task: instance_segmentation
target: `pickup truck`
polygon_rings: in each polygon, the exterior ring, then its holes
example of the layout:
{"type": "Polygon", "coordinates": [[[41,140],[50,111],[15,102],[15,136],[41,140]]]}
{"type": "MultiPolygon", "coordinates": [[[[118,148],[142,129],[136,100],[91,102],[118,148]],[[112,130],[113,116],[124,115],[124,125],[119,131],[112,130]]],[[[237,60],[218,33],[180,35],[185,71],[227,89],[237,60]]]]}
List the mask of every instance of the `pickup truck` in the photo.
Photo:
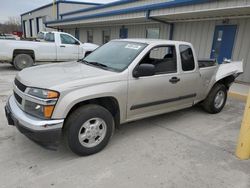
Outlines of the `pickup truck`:
{"type": "Polygon", "coordinates": [[[79,155],[88,155],[96,153],[103,149],[109,141],[116,127],[122,124],[144,118],[191,107],[197,104],[201,104],[207,112],[214,114],[219,113],[225,105],[229,88],[237,76],[243,72],[242,62],[232,62],[219,65],[213,60],[197,60],[192,44],[184,42],[161,40],[137,39],[113,40],[99,48],[85,58],[77,62],[72,62],[39,66],[26,69],[18,73],[14,82],[14,93],[8,100],[5,109],[9,125],[14,125],[24,134],[35,141],[45,144],[58,143],[62,134],[72,151],[79,155]]]}
{"type": "Polygon", "coordinates": [[[17,70],[21,70],[25,68],[29,67],[33,65],[37,62],[57,62],[77,60],[81,59],[96,49],[98,46],[94,44],[86,43],[82,43],[78,40],[69,34],[61,32],[44,32],[44,41],[18,41],[4,40],[0,40],[0,62],[7,62],[12,64],[17,70]]]}

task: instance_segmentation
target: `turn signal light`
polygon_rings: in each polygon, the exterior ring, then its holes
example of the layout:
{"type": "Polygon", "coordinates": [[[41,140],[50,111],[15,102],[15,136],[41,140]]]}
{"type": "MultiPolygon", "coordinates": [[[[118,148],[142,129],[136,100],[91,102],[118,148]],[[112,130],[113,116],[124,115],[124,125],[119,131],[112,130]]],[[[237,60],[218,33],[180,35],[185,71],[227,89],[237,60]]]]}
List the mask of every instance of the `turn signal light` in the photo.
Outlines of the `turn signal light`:
{"type": "Polygon", "coordinates": [[[44,106],[44,117],[47,118],[51,118],[54,108],[54,106],[44,106]]]}
{"type": "Polygon", "coordinates": [[[47,96],[47,98],[51,99],[52,98],[58,98],[59,96],[58,92],[52,91],[48,91],[47,96]]]}

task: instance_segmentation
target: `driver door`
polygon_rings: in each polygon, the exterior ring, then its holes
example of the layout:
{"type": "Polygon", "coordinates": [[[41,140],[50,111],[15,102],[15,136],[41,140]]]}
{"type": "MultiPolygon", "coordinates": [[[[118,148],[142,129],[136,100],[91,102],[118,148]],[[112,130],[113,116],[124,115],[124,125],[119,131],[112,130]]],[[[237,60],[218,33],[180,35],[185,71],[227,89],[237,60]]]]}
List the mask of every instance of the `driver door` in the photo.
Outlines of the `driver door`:
{"type": "Polygon", "coordinates": [[[165,46],[155,47],[148,52],[144,57],[139,64],[151,64],[155,65],[155,75],[136,78],[135,79],[132,75],[129,80],[128,98],[127,115],[128,121],[150,116],[171,111],[175,109],[181,108],[182,104],[179,99],[180,83],[178,80],[179,72],[177,66],[176,46],[172,45],[170,46],[165,46]]]}
{"type": "Polygon", "coordinates": [[[79,58],[79,45],[80,45],[79,41],[78,41],[72,37],[66,34],[60,34],[60,39],[61,43],[59,44],[57,53],[58,61],[65,61],[78,60],[79,58]]]}

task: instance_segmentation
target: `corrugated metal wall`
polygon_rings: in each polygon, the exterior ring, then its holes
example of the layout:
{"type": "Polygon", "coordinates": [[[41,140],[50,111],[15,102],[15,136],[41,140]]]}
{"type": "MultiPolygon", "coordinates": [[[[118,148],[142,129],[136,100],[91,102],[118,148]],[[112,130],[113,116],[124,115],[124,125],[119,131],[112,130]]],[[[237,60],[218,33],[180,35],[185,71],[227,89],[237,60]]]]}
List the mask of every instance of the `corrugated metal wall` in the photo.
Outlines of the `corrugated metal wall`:
{"type": "Polygon", "coordinates": [[[212,0],[206,3],[196,4],[184,6],[173,7],[162,9],[153,10],[151,13],[152,16],[163,15],[169,15],[178,13],[189,12],[201,11],[208,10],[222,9],[240,6],[248,6],[250,5],[250,1],[248,0],[212,0]]]}
{"type": "MultiPolygon", "coordinates": [[[[128,38],[145,38],[146,36],[146,29],[149,28],[160,28],[160,38],[163,39],[167,39],[169,35],[169,31],[168,26],[169,25],[159,24],[155,23],[157,24],[149,24],[129,25],[124,27],[127,28],[128,28],[128,38]]],[[[119,38],[119,34],[121,26],[114,26],[112,27],[105,27],[85,28],[80,28],[80,39],[82,42],[86,42],[87,40],[87,31],[89,30],[93,30],[94,34],[94,43],[101,45],[103,43],[102,40],[102,31],[105,30],[110,30],[111,38],[111,39],[115,39],[119,38]]],[[[74,29],[65,29],[64,31],[72,34],[74,33],[74,29]]]]}
{"type": "MultiPolygon", "coordinates": [[[[178,40],[190,42],[194,45],[198,58],[210,58],[211,51],[213,40],[214,32],[216,25],[223,25],[222,20],[213,20],[211,21],[199,21],[191,22],[175,23],[174,36],[174,40],[178,40]]],[[[232,56],[232,60],[240,60],[244,59],[244,67],[245,73],[240,76],[238,80],[246,82],[250,82],[250,39],[249,35],[250,31],[250,18],[243,19],[236,19],[230,20],[228,24],[234,25],[238,25],[235,43],[232,56]]],[[[128,38],[146,38],[146,28],[160,28],[160,39],[168,39],[169,33],[169,26],[164,24],[143,24],[139,25],[131,25],[125,26],[128,30],[128,38]]],[[[106,29],[110,29],[111,39],[119,38],[119,33],[121,26],[115,26],[111,27],[105,27],[83,28],[80,29],[80,40],[86,43],[87,39],[87,30],[93,30],[94,34],[94,43],[101,45],[102,43],[102,31],[106,29]]],[[[66,29],[63,31],[71,33],[74,36],[74,29],[66,29]]]]}
{"type": "MultiPolygon", "coordinates": [[[[191,42],[196,50],[197,56],[200,58],[210,58],[215,27],[217,25],[223,25],[221,21],[201,21],[197,22],[193,22],[177,23],[175,25],[174,40],[180,40],[184,41],[191,42]]],[[[250,39],[249,35],[250,31],[250,18],[246,19],[240,19],[230,20],[229,24],[238,26],[237,31],[235,43],[232,56],[232,60],[240,60],[244,59],[244,69],[245,73],[238,78],[238,80],[246,82],[250,82],[250,39]]]]}
{"type": "MultiPolygon", "coordinates": [[[[36,11],[34,11],[30,14],[26,14],[22,16],[22,20],[25,21],[27,20],[29,22],[30,19],[34,19],[34,22],[35,26],[33,30],[33,36],[34,38],[37,34],[37,27],[36,18],[41,18],[42,16],[45,20],[43,21],[51,21],[57,19],[57,13],[53,14],[53,7],[51,4],[51,6],[40,9],[36,11]]],[[[82,8],[88,8],[93,6],[94,5],[82,4],[75,4],[65,3],[61,2],[63,3],[59,3],[59,14],[61,14],[70,11],[76,10],[82,8]]],[[[30,34],[30,26],[31,25],[27,24],[26,29],[26,35],[27,37],[31,37],[30,34]]],[[[52,31],[55,29],[48,28],[47,29],[43,23],[42,29],[43,27],[43,31],[52,31]]]]}

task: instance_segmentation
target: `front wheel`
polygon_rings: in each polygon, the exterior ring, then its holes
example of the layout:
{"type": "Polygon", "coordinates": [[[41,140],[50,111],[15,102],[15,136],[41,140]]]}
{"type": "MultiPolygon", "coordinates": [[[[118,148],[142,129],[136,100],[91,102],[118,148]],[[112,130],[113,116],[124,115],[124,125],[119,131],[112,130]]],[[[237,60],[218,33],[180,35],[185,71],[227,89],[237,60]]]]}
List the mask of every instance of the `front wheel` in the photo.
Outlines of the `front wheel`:
{"type": "Polygon", "coordinates": [[[203,103],[203,107],[205,110],[206,111],[212,114],[215,114],[221,112],[221,111],[224,107],[227,99],[227,89],[224,85],[220,84],[216,84],[211,90],[207,97],[204,101],[203,103]]]}
{"type": "Polygon", "coordinates": [[[14,66],[17,70],[21,70],[25,68],[30,67],[34,64],[34,61],[30,55],[24,54],[18,54],[14,59],[14,60],[13,64],[14,66]]]}
{"type": "Polygon", "coordinates": [[[71,114],[67,120],[65,125],[66,129],[66,139],[68,143],[69,148],[75,153],[81,156],[91,155],[100,151],[107,145],[111,137],[114,130],[114,122],[113,117],[109,111],[101,106],[97,105],[91,105],[83,106],[77,109],[71,114]]]}

